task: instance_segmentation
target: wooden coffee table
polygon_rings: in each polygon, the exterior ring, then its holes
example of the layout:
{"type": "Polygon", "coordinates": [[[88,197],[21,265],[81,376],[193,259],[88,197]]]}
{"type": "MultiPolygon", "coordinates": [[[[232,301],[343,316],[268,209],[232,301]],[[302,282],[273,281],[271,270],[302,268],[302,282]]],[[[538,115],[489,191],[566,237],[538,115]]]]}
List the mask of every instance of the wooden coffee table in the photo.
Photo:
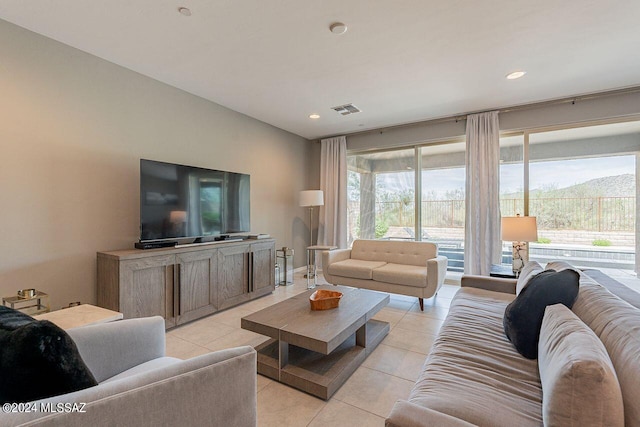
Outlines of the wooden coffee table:
{"type": "Polygon", "coordinates": [[[326,400],[331,397],[389,332],[389,323],[371,319],[375,314],[389,302],[389,294],[340,286],[321,286],[317,289],[337,290],[343,293],[339,308],[314,312],[310,308],[309,297],[315,290],[310,290],[266,308],[241,319],[241,328],[273,338],[256,348],[258,355],[257,369],[258,373],[326,400]]]}

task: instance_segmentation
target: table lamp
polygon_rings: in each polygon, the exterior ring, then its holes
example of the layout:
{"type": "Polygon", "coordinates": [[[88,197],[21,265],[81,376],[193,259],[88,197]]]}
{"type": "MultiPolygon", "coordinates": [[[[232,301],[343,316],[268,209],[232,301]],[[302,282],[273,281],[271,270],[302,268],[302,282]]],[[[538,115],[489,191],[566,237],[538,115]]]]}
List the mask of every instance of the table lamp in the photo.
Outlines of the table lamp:
{"type": "Polygon", "coordinates": [[[528,246],[527,242],[536,241],[538,240],[537,232],[536,217],[522,216],[518,215],[514,217],[502,217],[502,232],[501,236],[503,241],[512,241],[512,267],[514,274],[518,277],[523,267],[529,260],[528,246]]]}

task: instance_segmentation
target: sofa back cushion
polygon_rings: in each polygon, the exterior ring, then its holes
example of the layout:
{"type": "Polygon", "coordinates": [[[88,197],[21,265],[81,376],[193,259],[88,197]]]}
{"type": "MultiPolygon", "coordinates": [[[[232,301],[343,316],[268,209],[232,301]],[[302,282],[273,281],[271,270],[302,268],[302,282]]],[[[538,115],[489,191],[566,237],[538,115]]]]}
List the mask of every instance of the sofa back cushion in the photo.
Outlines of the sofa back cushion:
{"type": "Polygon", "coordinates": [[[389,263],[425,266],[427,265],[427,260],[437,257],[437,245],[433,243],[429,242],[397,241],[369,240],[355,240],[352,247],[351,258],[369,261],[383,261],[389,263]]]}
{"type": "Polygon", "coordinates": [[[624,427],[624,408],[619,383],[610,359],[602,343],[590,328],[586,325],[569,309],[560,303],[546,307],[540,334],[538,363],[543,394],[543,404],[542,413],[545,426],[574,425],[584,427],[624,427]]]}
{"type": "MultiPolygon", "coordinates": [[[[545,270],[542,267],[538,262],[534,261],[529,261],[522,269],[516,283],[516,295],[519,295],[525,286],[533,276],[545,270]]],[[[555,269],[553,270],[560,271],[555,269]]]]}
{"type": "Polygon", "coordinates": [[[626,425],[637,425],[640,418],[640,369],[638,369],[638,360],[640,353],[640,310],[617,297],[585,275],[581,273],[579,293],[573,308],[574,313],[595,332],[604,345],[611,359],[619,381],[624,404],[625,421],[626,425]]]}

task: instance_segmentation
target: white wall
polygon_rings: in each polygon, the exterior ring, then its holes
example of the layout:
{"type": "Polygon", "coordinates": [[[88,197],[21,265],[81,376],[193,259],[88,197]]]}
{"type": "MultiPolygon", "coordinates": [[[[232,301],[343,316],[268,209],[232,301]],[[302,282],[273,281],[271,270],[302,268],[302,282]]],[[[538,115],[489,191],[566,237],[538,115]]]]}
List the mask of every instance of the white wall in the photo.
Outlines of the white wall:
{"type": "Polygon", "coordinates": [[[306,209],[298,207],[298,191],[318,186],[315,144],[299,137],[113,64],[0,20],[0,146],[2,155],[0,177],[0,296],[14,295],[18,289],[34,287],[50,294],[53,309],[75,301],[96,303],[96,251],[130,248],[139,237],[139,159],[144,158],[251,174],[252,231],[269,233],[277,239],[277,246],[293,246],[296,250],[296,266],[304,265],[307,234],[306,209]]]}

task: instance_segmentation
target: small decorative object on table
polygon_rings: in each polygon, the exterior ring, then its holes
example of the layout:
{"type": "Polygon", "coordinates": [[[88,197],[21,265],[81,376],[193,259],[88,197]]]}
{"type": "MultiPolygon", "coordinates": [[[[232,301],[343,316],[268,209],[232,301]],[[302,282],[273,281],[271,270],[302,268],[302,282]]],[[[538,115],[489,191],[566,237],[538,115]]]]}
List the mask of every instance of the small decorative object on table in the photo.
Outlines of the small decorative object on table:
{"type": "Polygon", "coordinates": [[[2,298],[2,304],[6,306],[32,316],[37,314],[49,312],[49,297],[46,293],[32,289],[22,289],[17,292],[17,295],[2,298]]]}
{"type": "Polygon", "coordinates": [[[37,290],[32,288],[28,289],[17,290],[19,291],[17,293],[20,298],[26,299],[29,298],[33,298],[37,294],[37,290]]]}
{"type": "Polygon", "coordinates": [[[316,290],[309,298],[310,300],[311,310],[324,310],[336,308],[339,306],[340,299],[343,295],[341,292],[325,290],[316,290]]]}

